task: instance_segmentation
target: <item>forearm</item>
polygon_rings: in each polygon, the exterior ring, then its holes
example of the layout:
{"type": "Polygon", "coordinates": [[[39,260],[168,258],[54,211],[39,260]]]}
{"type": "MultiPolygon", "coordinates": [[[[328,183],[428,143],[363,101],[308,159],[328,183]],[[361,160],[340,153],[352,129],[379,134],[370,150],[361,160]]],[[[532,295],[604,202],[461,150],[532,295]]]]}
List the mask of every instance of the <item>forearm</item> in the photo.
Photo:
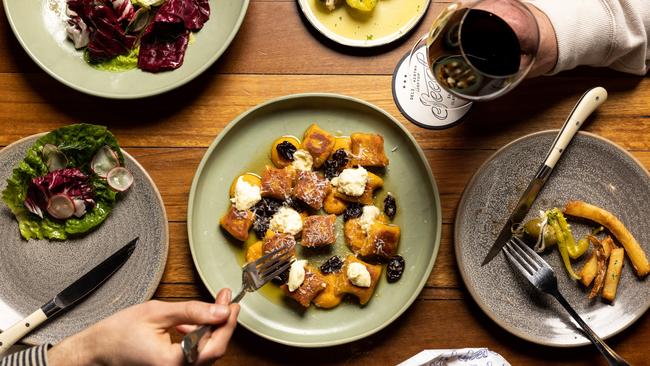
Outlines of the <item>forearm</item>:
{"type": "Polygon", "coordinates": [[[538,24],[540,36],[539,45],[539,50],[534,63],[533,67],[527,77],[534,77],[549,73],[555,68],[558,60],[558,47],[557,40],[554,28],[546,14],[533,5],[527,4],[530,10],[536,18],[538,24]]]}
{"type": "Polygon", "coordinates": [[[91,335],[87,334],[90,330],[85,330],[81,332],[65,339],[48,350],[47,355],[47,366],[75,366],[98,365],[102,364],[96,356],[96,345],[87,343],[95,338],[91,335]]]}
{"type": "Polygon", "coordinates": [[[49,366],[47,354],[49,346],[47,343],[36,347],[32,347],[16,353],[8,355],[0,359],[0,366],[49,366]]]}
{"type": "Polygon", "coordinates": [[[648,51],[648,35],[650,31],[650,0],[593,0],[587,1],[529,0],[529,2],[545,14],[554,28],[557,40],[557,64],[549,72],[554,73],[574,68],[579,65],[602,66],[609,67],[620,71],[642,75],[648,71],[650,55],[648,51]]]}

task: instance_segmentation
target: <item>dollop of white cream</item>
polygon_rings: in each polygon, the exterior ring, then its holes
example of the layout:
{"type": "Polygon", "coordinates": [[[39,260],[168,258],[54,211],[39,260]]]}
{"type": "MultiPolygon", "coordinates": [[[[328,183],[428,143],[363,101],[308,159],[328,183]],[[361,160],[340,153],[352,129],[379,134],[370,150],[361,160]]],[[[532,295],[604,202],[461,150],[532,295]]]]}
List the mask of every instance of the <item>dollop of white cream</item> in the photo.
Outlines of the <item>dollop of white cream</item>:
{"type": "Polygon", "coordinates": [[[352,284],[359,287],[370,287],[371,283],[371,277],[365,265],[357,262],[353,262],[348,265],[346,275],[352,284]]]}
{"type": "Polygon", "coordinates": [[[295,169],[305,171],[311,171],[313,166],[313,158],[308,151],[302,149],[298,149],[293,155],[294,161],[293,159],[292,165],[295,169]]]}
{"type": "Polygon", "coordinates": [[[269,226],[270,230],[280,233],[286,233],[294,235],[298,234],[302,230],[303,224],[301,215],[296,211],[290,208],[283,206],[272,217],[270,221],[269,226]]]}
{"type": "Polygon", "coordinates": [[[235,188],[235,193],[233,198],[231,198],[231,202],[234,204],[236,209],[240,211],[248,210],[261,200],[261,192],[260,187],[251,184],[247,182],[240,176],[237,181],[235,188]]]}
{"type": "Polygon", "coordinates": [[[304,268],[307,262],[306,260],[299,260],[292,263],[290,267],[288,281],[287,283],[289,291],[292,292],[300,287],[304,281],[305,277],[305,270],[304,268]]]}
{"type": "Polygon", "coordinates": [[[338,191],[349,196],[358,197],[364,193],[368,180],[368,171],[362,167],[356,168],[348,168],[343,170],[338,177],[336,177],[331,180],[331,184],[338,189],[338,191]]]}
{"type": "Polygon", "coordinates": [[[361,214],[359,221],[362,228],[367,234],[370,228],[380,214],[380,209],[373,205],[363,206],[362,212],[362,216],[361,214]]]}

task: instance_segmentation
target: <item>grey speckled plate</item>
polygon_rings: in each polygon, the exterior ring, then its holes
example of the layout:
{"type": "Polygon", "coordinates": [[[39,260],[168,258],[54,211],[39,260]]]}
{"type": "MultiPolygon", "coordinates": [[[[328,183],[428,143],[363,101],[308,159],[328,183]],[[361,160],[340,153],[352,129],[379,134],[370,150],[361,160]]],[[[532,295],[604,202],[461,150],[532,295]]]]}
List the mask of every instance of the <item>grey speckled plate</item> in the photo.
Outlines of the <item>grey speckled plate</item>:
{"type": "Polygon", "coordinates": [[[75,50],[71,42],[66,39],[65,27],[65,0],[3,0],[4,9],[14,34],[27,53],[40,67],[54,78],[68,86],[85,93],[103,97],[121,99],[138,98],[159,94],[185,84],[200,74],[217,60],[233,40],[245,16],[250,0],[210,0],[211,15],[209,20],[200,31],[193,34],[193,39],[186,52],[183,65],[176,70],[153,74],[136,69],[125,72],[110,72],[97,70],[85,63],[82,57],[82,52],[75,50]]]}
{"type": "MultiPolygon", "coordinates": [[[[0,318],[0,329],[6,329],[15,322],[30,314],[79,277],[136,236],[140,237],[137,247],[125,265],[96,291],[67,311],[48,321],[27,336],[24,340],[28,344],[54,343],[89,326],[121,309],[151,299],[163,273],[168,251],[168,226],[163,202],[155,185],[145,170],[124,150],[125,166],[134,174],[135,181],[130,190],[119,195],[113,211],[104,223],[94,231],[76,239],[64,241],[31,240],[26,241],[20,237],[17,221],[4,202],[0,202],[0,318]]],[[[24,157],[24,152],[42,135],[34,135],[15,142],[0,151],[0,191],[6,187],[6,181],[13,169],[24,157]]]]}
{"type": "MultiPolygon", "coordinates": [[[[441,215],[440,201],[434,179],[424,154],[413,138],[399,122],[382,110],[358,99],[333,94],[305,94],[288,96],[267,102],[239,116],[217,137],[204,156],[194,178],[189,198],[188,219],[188,235],[194,262],[203,281],[213,295],[222,287],[238,289],[241,283],[242,246],[225,235],[218,225],[219,218],[225,213],[229,205],[228,188],[232,180],[245,171],[260,172],[265,164],[270,164],[269,154],[271,145],[276,138],[288,134],[302,137],[309,125],[315,123],[334,134],[347,135],[353,132],[380,133],[385,139],[385,150],[391,162],[385,175],[384,188],[375,200],[380,203],[387,191],[392,192],[397,199],[398,211],[394,221],[401,229],[400,254],[405,258],[406,268],[402,278],[396,284],[388,284],[383,274],[372,299],[363,308],[355,301],[345,302],[331,310],[318,309],[313,306],[305,311],[298,310],[292,300],[283,297],[277,286],[270,285],[245,297],[241,304],[240,324],[263,337],[285,344],[303,347],[321,347],[349,342],[369,335],[385,327],[407,309],[423,288],[433,266],[440,243],[441,215]]],[[[347,251],[341,229],[342,218],[338,217],[338,239],[332,251],[344,255],[347,251]]],[[[321,261],[333,254],[326,252],[318,256],[312,253],[306,258],[321,261]]],[[[306,257],[298,247],[298,257],[306,257]]]]}
{"type": "MultiPolygon", "coordinates": [[[[517,201],[546,155],[558,131],[546,131],[523,137],[507,145],[496,153],[479,169],[465,189],[457,212],[455,231],[455,250],[462,278],[476,302],[496,323],[517,336],[536,343],[560,347],[569,347],[588,344],[588,340],[579,332],[564,309],[551,297],[538,292],[510,266],[502,253],[484,267],[479,266],[517,201]]],[[[647,226],[650,212],[650,177],[641,164],[625,151],[607,140],[592,134],[580,132],[572,142],[528,214],[527,220],[537,215],[539,211],[553,207],[563,207],[568,200],[582,200],[609,210],[623,222],[646,251],[650,255],[650,231],[647,226]]],[[[612,306],[598,299],[589,301],[587,291],[569,278],[563,266],[558,250],[546,251],[542,256],[556,271],[561,292],[597,334],[604,338],[617,334],[637,320],[650,307],[650,285],[647,280],[638,280],[628,259],[623,269],[616,300],[612,306]]],[[[591,230],[590,225],[570,220],[575,238],[579,238],[591,230]]],[[[573,265],[574,269],[582,268],[583,259],[573,265]]]]}

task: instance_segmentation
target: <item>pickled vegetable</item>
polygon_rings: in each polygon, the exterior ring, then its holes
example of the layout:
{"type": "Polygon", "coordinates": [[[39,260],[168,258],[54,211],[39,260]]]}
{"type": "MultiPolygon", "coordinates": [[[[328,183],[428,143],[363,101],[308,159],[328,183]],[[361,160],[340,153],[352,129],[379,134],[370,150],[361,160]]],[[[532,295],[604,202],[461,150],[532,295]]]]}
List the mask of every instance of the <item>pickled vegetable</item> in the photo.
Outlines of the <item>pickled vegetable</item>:
{"type": "Polygon", "coordinates": [[[575,273],[571,265],[568,247],[571,246],[576,246],[574,240],[566,222],[566,220],[560,210],[555,208],[547,212],[547,215],[549,224],[554,230],[557,241],[558,249],[562,258],[563,262],[568,273],[573,279],[579,280],[581,276],[575,273]]]}
{"type": "MultiPolygon", "coordinates": [[[[556,208],[552,210],[555,217],[560,228],[564,234],[564,236],[567,252],[571,259],[576,259],[580,257],[585,253],[589,246],[589,241],[582,241],[576,244],[569,226],[562,212],[556,208]]],[[[556,233],[557,236],[557,230],[556,233]]]]}
{"type": "Polygon", "coordinates": [[[378,0],[346,0],[347,4],[351,7],[358,10],[365,11],[371,11],[376,7],[378,0]]]}
{"type": "MultiPolygon", "coordinates": [[[[534,242],[538,241],[540,234],[543,220],[540,218],[535,218],[525,223],[523,228],[524,232],[529,239],[534,242]]],[[[548,225],[545,225],[544,234],[544,242],[546,247],[553,246],[557,244],[557,239],[554,231],[552,227],[548,225]]]]}

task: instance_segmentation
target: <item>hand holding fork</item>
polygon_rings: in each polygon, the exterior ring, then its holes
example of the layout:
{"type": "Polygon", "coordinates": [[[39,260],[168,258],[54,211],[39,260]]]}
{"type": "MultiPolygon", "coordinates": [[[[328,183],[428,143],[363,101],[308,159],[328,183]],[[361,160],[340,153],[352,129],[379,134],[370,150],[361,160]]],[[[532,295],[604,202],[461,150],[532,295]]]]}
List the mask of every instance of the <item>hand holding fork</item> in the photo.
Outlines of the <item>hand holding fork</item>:
{"type": "MultiPolygon", "coordinates": [[[[274,278],[282,273],[290,267],[293,258],[292,247],[285,246],[277,249],[263,256],[257,260],[246,264],[242,269],[242,286],[240,292],[232,299],[231,303],[237,303],[243,298],[246,293],[255,291],[274,278]]],[[[196,362],[203,339],[208,339],[207,335],[213,330],[212,326],[203,325],[184,336],[181,345],[186,362],[190,364],[196,362]]]]}

